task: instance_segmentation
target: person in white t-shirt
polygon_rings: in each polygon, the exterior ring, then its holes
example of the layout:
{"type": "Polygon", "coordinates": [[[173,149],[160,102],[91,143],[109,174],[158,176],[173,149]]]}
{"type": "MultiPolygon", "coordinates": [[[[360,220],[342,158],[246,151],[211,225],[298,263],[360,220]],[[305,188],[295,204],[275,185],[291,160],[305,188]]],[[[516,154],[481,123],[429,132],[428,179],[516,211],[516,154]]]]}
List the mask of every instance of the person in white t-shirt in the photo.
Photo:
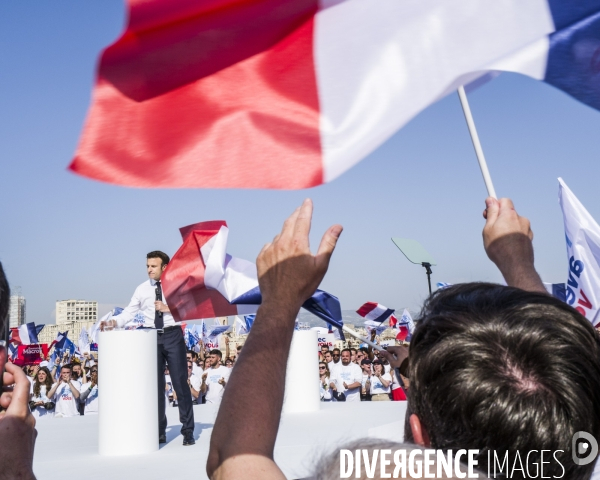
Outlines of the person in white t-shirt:
{"type": "Polygon", "coordinates": [[[392,379],[390,374],[386,373],[381,362],[377,358],[373,363],[374,373],[371,379],[371,387],[370,391],[371,395],[371,401],[390,401],[390,395],[392,379]]]}
{"type": "Polygon", "coordinates": [[[332,361],[328,363],[328,367],[333,377],[337,374],[338,370],[342,365],[342,363],[340,360],[341,354],[340,349],[336,348],[334,348],[331,353],[332,357],[332,361]]]}
{"type": "Polygon", "coordinates": [[[59,380],[52,387],[47,397],[51,399],[54,398],[55,404],[55,417],[66,417],[77,416],[79,415],[78,406],[78,401],[80,394],[78,382],[71,379],[71,365],[65,365],[61,368],[59,380]]]}
{"type": "Polygon", "coordinates": [[[84,406],[84,415],[93,415],[98,414],[98,407],[99,403],[98,398],[98,366],[93,366],[90,370],[90,382],[86,383],[81,387],[80,400],[84,406]]]}
{"type": "Polygon", "coordinates": [[[198,403],[198,399],[202,400],[201,399],[201,385],[202,381],[201,377],[193,373],[194,362],[188,360],[187,364],[188,372],[188,385],[190,389],[191,396],[194,403],[198,403]]]}
{"type": "Polygon", "coordinates": [[[192,373],[197,376],[201,377],[203,370],[197,363],[198,356],[197,352],[191,351],[193,350],[188,350],[186,354],[186,357],[188,362],[192,362],[193,371],[192,373]]]}
{"type": "Polygon", "coordinates": [[[38,370],[34,383],[31,384],[30,397],[30,410],[35,418],[46,417],[44,416],[53,417],[54,415],[54,403],[49,399],[47,394],[50,392],[53,384],[50,371],[45,367],[38,370]]]}
{"type": "Polygon", "coordinates": [[[356,364],[351,362],[351,353],[350,349],[343,349],[341,352],[341,365],[337,370],[335,384],[337,392],[343,392],[347,402],[360,401],[360,393],[362,382],[362,369],[356,364]]]}
{"type": "Polygon", "coordinates": [[[213,404],[220,405],[225,387],[232,370],[220,364],[222,358],[222,354],[220,350],[212,349],[208,357],[210,367],[205,370],[202,376],[201,392],[205,395],[206,404],[213,404]]]}

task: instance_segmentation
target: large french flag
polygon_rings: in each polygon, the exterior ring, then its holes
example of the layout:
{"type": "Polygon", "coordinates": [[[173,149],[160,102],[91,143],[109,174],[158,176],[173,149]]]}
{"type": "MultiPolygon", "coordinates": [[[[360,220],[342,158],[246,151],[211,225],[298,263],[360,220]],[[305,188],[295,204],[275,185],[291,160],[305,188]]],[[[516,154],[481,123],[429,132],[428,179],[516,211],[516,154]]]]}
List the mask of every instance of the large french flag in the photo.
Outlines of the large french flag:
{"type": "MultiPolygon", "coordinates": [[[[259,288],[256,264],[227,254],[227,243],[229,230],[225,221],[209,221],[191,225],[180,229],[183,240],[183,244],[174,255],[161,277],[164,293],[175,321],[185,321],[226,316],[245,315],[255,313],[262,301],[262,296],[259,288]]],[[[335,296],[318,289],[312,297],[305,301],[302,307],[331,325],[341,330],[343,326],[340,302],[335,296]]]]}
{"type": "Polygon", "coordinates": [[[18,327],[18,333],[20,340],[21,344],[25,345],[38,344],[38,330],[36,327],[34,321],[29,323],[25,324],[18,327]]]}
{"type": "Polygon", "coordinates": [[[600,109],[600,0],[376,0],[128,0],[129,20],[123,35],[102,53],[91,106],[71,168],[72,172],[109,183],[139,187],[275,188],[290,189],[311,187],[333,180],[369,154],[423,109],[461,86],[496,71],[518,72],[554,85],[596,109],[600,109]]]}
{"type": "Polygon", "coordinates": [[[374,302],[367,302],[360,307],[357,311],[358,314],[368,320],[380,323],[382,322],[392,315],[395,311],[394,309],[390,309],[378,303],[374,302]]]}

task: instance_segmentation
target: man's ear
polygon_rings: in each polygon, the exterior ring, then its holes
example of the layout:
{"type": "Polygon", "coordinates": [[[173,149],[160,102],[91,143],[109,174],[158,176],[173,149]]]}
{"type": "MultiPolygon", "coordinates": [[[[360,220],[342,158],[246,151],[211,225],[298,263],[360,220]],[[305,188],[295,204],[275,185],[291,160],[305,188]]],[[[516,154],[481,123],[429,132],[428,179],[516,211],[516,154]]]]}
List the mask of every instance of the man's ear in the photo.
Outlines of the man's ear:
{"type": "Polygon", "coordinates": [[[162,264],[161,267],[161,271],[164,271],[168,265],[169,264],[162,264]]]}
{"type": "Polygon", "coordinates": [[[431,444],[429,436],[427,432],[424,428],[418,416],[414,414],[412,414],[409,419],[411,431],[412,431],[413,439],[416,444],[423,447],[430,448],[431,444]]]}

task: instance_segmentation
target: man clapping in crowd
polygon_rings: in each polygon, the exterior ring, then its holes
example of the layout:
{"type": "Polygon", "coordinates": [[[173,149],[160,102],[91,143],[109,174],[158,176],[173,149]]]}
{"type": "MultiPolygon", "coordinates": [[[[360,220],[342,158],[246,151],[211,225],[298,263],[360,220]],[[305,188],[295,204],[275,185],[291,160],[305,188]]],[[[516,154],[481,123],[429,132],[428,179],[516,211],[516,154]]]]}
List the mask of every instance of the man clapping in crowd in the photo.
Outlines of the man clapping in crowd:
{"type": "Polygon", "coordinates": [[[233,369],[227,368],[221,364],[222,354],[220,350],[214,349],[210,351],[208,358],[210,367],[205,370],[202,376],[201,392],[205,395],[206,404],[213,404],[220,405],[225,386],[233,369]]]}
{"type": "Polygon", "coordinates": [[[61,368],[59,380],[53,385],[48,395],[51,399],[54,395],[56,399],[55,414],[56,417],[68,417],[80,415],[78,408],[78,400],[80,396],[80,386],[77,381],[73,380],[71,377],[71,365],[66,365],[61,368]]]}

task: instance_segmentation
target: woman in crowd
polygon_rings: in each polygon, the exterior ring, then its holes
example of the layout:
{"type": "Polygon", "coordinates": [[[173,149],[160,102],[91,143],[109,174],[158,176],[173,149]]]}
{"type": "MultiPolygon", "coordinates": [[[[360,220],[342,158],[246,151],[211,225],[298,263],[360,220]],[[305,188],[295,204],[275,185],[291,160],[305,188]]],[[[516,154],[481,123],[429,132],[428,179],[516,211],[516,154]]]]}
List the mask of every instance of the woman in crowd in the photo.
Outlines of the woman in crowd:
{"type": "Polygon", "coordinates": [[[363,358],[360,365],[362,370],[362,377],[361,386],[360,401],[371,401],[371,395],[370,391],[371,387],[371,381],[372,373],[371,368],[372,362],[367,358],[363,358]]]}
{"type": "Polygon", "coordinates": [[[373,361],[374,374],[371,379],[371,385],[370,392],[372,401],[390,401],[390,395],[392,379],[389,373],[385,373],[384,367],[380,361],[377,359],[373,361]]]}
{"type": "Polygon", "coordinates": [[[326,362],[319,362],[319,367],[320,389],[320,397],[321,401],[332,401],[332,392],[329,385],[330,381],[330,373],[326,362]]]}
{"type": "Polygon", "coordinates": [[[45,416],[53,417],[55,405],[47,396],[47,394],[51,389],[53,383],[50,372],[47,367],[43,367],[38,370],[32,386],[32,393],[30,399],[30,408],[34,417],[39,418],[45,416]]]}
{"type": "Polygon", "coordinates": [[[81,386],[80,402],[84,404],[84,415],[94,414],[98,414],[98,368],[95,364],[90,370],[90,381],[81,386]]]}
{"type": "Polygon", "coordinates": [[[225,361],[225,367],[229,368],[233,368],[234,363],[233,359],[229,357],[225,361]]]}

